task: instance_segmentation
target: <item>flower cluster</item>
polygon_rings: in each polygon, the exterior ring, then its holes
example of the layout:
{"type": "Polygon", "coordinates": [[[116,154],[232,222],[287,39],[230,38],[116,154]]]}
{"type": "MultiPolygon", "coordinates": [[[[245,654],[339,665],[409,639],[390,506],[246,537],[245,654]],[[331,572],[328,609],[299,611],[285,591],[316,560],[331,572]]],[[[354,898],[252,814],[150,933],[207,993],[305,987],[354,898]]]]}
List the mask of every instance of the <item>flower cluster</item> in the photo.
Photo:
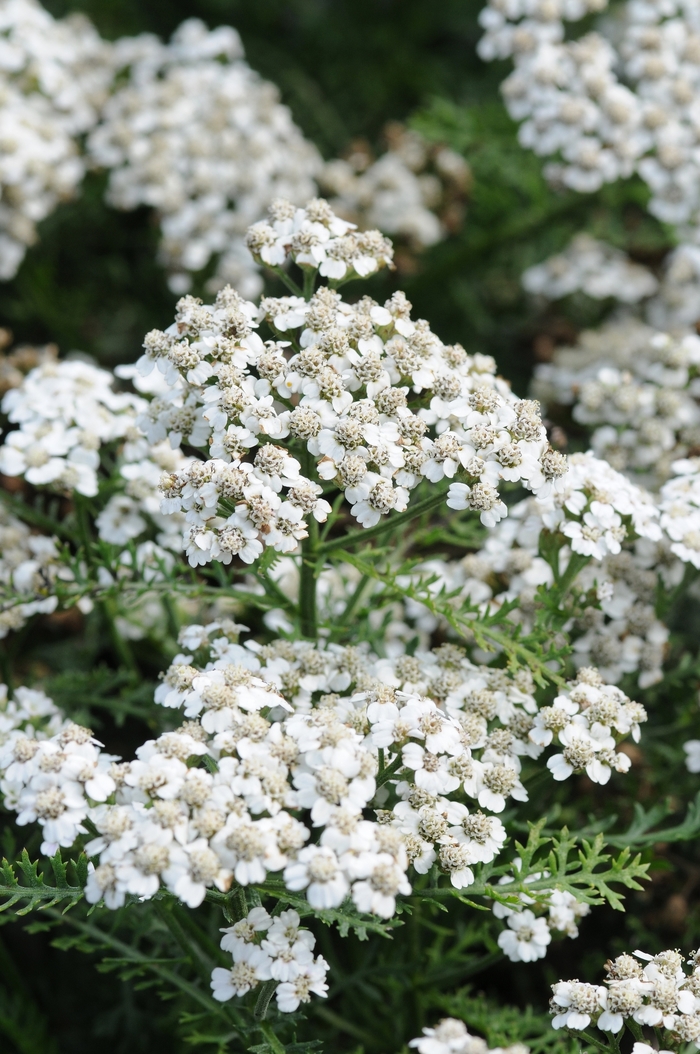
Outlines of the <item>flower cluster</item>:
{"type": "MultiPolygon", "coordinates": [[[[435,596],[444,591],[457,610],[465,604],[487,615],[515,602],[507,617],[528,631],[532,628],[538,589],[555,585],[555,568],[560,576],[566,573],[574,557],[593,557],[574,574],[571,587],[578,605],[565,627],[573,644],[573,663],[578,667],[595,665],[605,680],[616,685],[625,674],[636,674],[641,688],[661,680],[668,630],[655,614],[654,601],[659,582],[665,589],[677,586],[683,577],[683,565],[662,538],[658,510],[651,497],[607,464],[589,455],[575,454],[569,459],[570,467],[549,498],[529,498],[510,508],[508,518],[494,527],[482,548],[455,561],[431,560],[414,568],[413,577],[435,596]],[[555,563],[542,544],[556,540],[557,551],[555,563]],[[611,528],[602,528],[610,517],[611,528]]],[[[439,624],[425,606],[413,600],[405,602],[404,618],[417,630],[431,635],[439,624]]],[[[474,657],[486,661],[493,656],[474,650],[474,657]]],[[[446,622],[439,632],[451,632],[446,622]]]]}
{"type": "Polygon", "coordinates": [[[700,246],[689,244],[678,245],[664,258],[659,276],[618,249],[583,232],[575,236],[563,251],[526,270],[521,279],[526,291],[545,300],[557,300],[579,292],[596,300],[612,300],[623,306],[616,312],[615,323],[632,326],[636,317],[640,315],[657,330],[682,331],[693,327],[700,317],[700,246]]]}
{"type": "Polygon", "coordinates": [[[6,685],[0,685],[0,788],[5,806],[18,812],[17,821],[20,825],[35,821],[40,822],[44,840],[40,851],[50,855],[59,847],[73,845],[88,811],[87,792],[102,800],[114,790],[114,784],[104,771],[110,759],[101,755],[89,731],[65,720],[56,706],[42,691],[19,686],[9,700],[6,685]]]}
{"type": "Polygon", "coordinates": [[[160,254],[174,292],[189,290],[193,272],[214,270],[208,284],[213,291],[232,281],[247,297],[259,294],[263,283],[244,242],[245,231],[279,195],[300,204],[316,191],[318,181],[338,198],[339,209],[365,216],[369,225],[406,237],[417,249],[436,242],[461,223],[460,203],[470,174],[462,158],[445,147],[430,149],[416,134],[390,127],[391,149],[365,172],[356,151],[350,161],[323,162],[314,144],[303,137],[274,85],[262,79],[245,61],[240,38],[234,28],[223,26],[211,31],[197,18],[184,21],[167,44],[148,34],[107,43],[84,16],[56,20],[35,0],[6,0],[0,13],[0,103],[3,150],[0,162],[0,279],[12,279],[36,235],[36,224],[77,190],[89,165],[109,171],[107,203],[127,211],[146,204],[158,212],[162,234],[160,254]],[[423,171],[430,160],[435,172],[423,171]]]}
{"type": "Polygon", "coordinates": [[[244,60],[240,39],[233,27],[221,27],[210,32],[200,20],[190,19],[181,25],[168,45],[149,35],[117,40],[112,61],[119,72],[116,88],[102,111],[100,123],[87,140],[91,162],[109,171],[108,202],[124,210],[147,204],[158,211],[162,231],[161,258],[171,273],[170,283],[177,293],[189,289],[190,273],[202,270],[216,256],[216,283],[233,282],[247,296],[259,294],[262,283],[242,238],[248,226],[260,218],[272,200],[281,195],[300,204],[315,192],[314,177],[322,163],[317,151],[294,124],[288,109],[280,103],[277,89],[257,75],[244,60]]]}
{"type": "Polygon", "coordinates": [[[583,233],[575,236],[563,252],[550,257],[542,263],[529,268],[522,274],[522,284],[527,292],[553,300],[557,300],[580,291],[595,299],[615,299],[628,304],[635,304],[657,292],[659,283],[651,272],[640,264],[632,262],[624,252],[583,233]]]}
{"type": "Polygon", "coordinates": [[[77,15],[57,22],[36,0],[5,0],[0,11],[0,44],[3,50],[0,65],[0,136],[3,146],[0,158],[0,279],[10,279],[16,272],[28,247],[36,240],[36,224],[47,216],[60,201],[72,195],[83,178],[85,167],[75,138],[93,125],[111,79],[110,50],[87,20],[77,15]]]}
{"type": "Polygon", "coordinates": [[[418,1054],[528,1054],[528,1048],[519,1042],[505,1048],[489,1048],[484,1038],[470,1035],[462,1021],[452,1018],[444,1018],[433,1028],[424,1028],[422,1036],[410,1041],[409,1046],[417,1049],[418,1054]]]}
{"type": "Polygon", "coordinates": [[[638,172],[651,188],[650,211],[664,222],[685,225],[693,241],[700,204],[700,182],[696,162],[698,138],[694,115],[698,94],[698,58],[700,54],[700,23],[696,4],[675,0],[667,4],[627,3],[623,10],[617,43],[596,31],[577,39],[565,39],[565,21],[576,21],[607,6],[607,0],[579,0],[575,2],[533,3],[521,0],[506,4],[491,0],[479,17],[486,32],[478,48],[483,59],[514,57],[515,69],[501,87],[511,116],[522,123],[519,133],[520,142],[540,155],[559,158],[547,170],[550,179],[582,192],[596,191],[601,185],[638,172]]]}
{"type": "Polygon", "coordinates": [[[327,161],[317,176],[320,189],[338,215],[353,222],[361,229],[378,228],[387,234],[407,240],[409,247],[420,249],[438,242],[461,222],[461,201],[470,184],[470,170],[464,159],[448,147],[431,145],[418,133],[393,122],[384,129],[390,148],[375,161],[367,148],[355,143],[347,159],[327,161]]]}
{"type": "Polygon", "coordinates": [[[697,458],[677,460],[672,466],[677,475],[667,481],[661,489],[659,505],[661,514],[661,524],[670,541],[670,551],[684,563],[692,564],[696,568],[700,568],[700,463],[697,458]]]}
{"type": "Polygon", "coordinates": [[[60,362],[47,362],[30,371],[20,386],[7,391],[2,400],[2,410],[18,428],[8,434],[0,450],[0,471],[8,476],[21,476],[32,485],[47,485],[58,491],[73,491],[89,497],[97,493],[101,446],[130,437],[137,440],[138,434],[135,425],[137,414],[144,409],[144,401],[137,396],[113,391],[113,374],[83,361],[74,359],[60,362]]]}
{"type": "MultiPolygon", "coordinates": [[[[20,730],[5,740],[1,761],[7,805],[19,812],[19,822],[40,821],[46,845],[71,845],[87,816],[98,833],[87,846],[88,854],[100,857],[86,888],[86,898],[118,908],[128,895],[151,898],[162,884],[192,908],[203,902],[207,888],[263,883],[268,872],[281,872],[288,890],[304,893],[315,911],[339,906],[349,895],[359,911],[391,918],[399,895],[410,893],[409,866],[422,875],[436,864],[458,890],[474,883],[474,866],[494,860],[506,843],[506,830],[497,815],[512,801],[528,799],[521,777],[523,758],[537,759],[554,739],[565,749],[547,763],[556,780],[581,770],[600,783],[629,766],[625,755],[615,753],[615,735],[635,734],[646,713],[588,669],[548,707],[538,710],[529,676],[473,665],[454,644],[415,656],[381,660],[364,649],[313,646],[309,642],[237,643],[240,626],[227,622],[187,627],[180,641],[191,653],[178,655],[156,692],[156,703],[185,712],[183,725],[140,746],[133,762],[121,763],[101,753],[89,730],[69,723],[37,746],[20,730]]],[[[570,930],[574,915],[560,927],[570,930]]]]}
{"type": "Polygon", "coordinates": [[[695,332],[677,336],[654,330],[633,319],[609,323],[598,331],[585,333],[576,347],[558,349],[553,362],[537,366],[534,385],[536,393],[546,404],[573,405],[572,418],[591,429],[591,446],[595,453],[619,471],[630,473],[657,487],[671,475],[673,462],[683,457],[700,443],[700,418],[698,369],[700,365],[700,339],[695,332]]]}
{"type": "Polygon", "coordinates": [[[263,982],[276,981],[275,997],[278,1008],[283,1013],[295,1012],[302,1003],[308,1003],[312,993],[325,998],[328,988],[325,979],[329,966],[322,956],[313,957],[315,939],[310,930],[300,927],[300,915],[295,910],[285,910],[273,918],[262,906],[252,908],[245,917],[222,931],[221,948],[232,954],[233,964],[231,969],[215,968],[212,973],[211,985],[214,999],[221,1002],[245,995],[263,982]]]}
{"type": "MultiPolygon", "coordinates": [[[[0,606],[0,640],[10,632],[21,629],[33,615],[52,613],[58,607],[57,582],[61,583],[67,592],[72,592],[75,579],[72,571],[61,558],[56,539],[32,532],[25,523],[0,506],[0,586],[3,596],[0,606]]],[[[81,610],[88,611],[92,605],[87,597],[76,600],[81,610]]]]}
{"type": "MultiPolygon", "coordinates": [[[[590,906],[580,902],[571,894],[565,891],[554,889],[536,898],[525,893],[517,894],[522,906],[517,909],[496,901],[492,909],[497,918],[506,918],[506,928],[499,934],[498,945],[511,962],[533,962],[545,957],[554,933],[572,938],[578,937],[578,921],[590,913],[590,906]],[[544,910],[546,915],[535,915],[537,910],[544,910]]],[[[535,874],[526,878],[526,883],[537,877],[549,877],[549,873],[535,874]]],[[[499,885],[507,888],[509,878],[499,880],[499,885]]]]}
{"type": "MultiPolygon", "coordinates": [[[[288,448],[294,444],[303,460],[310,454],[320,479],[342,490],[360,524],[370,528],[391,510],[404,511],[411,491],[425,478],[434,483],[460,475],[465,481],[451,485],[448,505],[478,511],[484,524],[493,524],[507,512],[497,489],[500,481],[520,481],[536,493],[545,492],[565,470],[565,459],[549,448],[536,403],[515,399],[488,356],[469,356],[459,345],[445,346],[423,320],[412,321],[407,298],[397,292],[382,306],[367,296],[355,304],[347,304],[336,290],[322,285],[306,300],[300,296],[263,299],[259,308],[225,287],[211,306],[187,296],[179,302],[176,322],[167,330],[148,333],[137,369],[145,377],[158,368],[168,389],[153,400],[138,420],[149,441],[204,448],[214,457],[163,478],[163,512],[183,512],[191,526],[184,542],[192,565],[238,556],[250,564],[269,545],[281,552],[293,551],[307,533],[307,516],[323,522],[331,510],[320,485],[288,448]],[[257,330],[264,323],[274,338],[264,342],[257,330]]],[[[273,267],[292,260],[313,279],[317,273],[335,282],[369,274],[391,263],[392,246],[378,231],[355,233],[350,224],[337,218],[325,201],[314,200],[301,210],[284,201],[275,202],[268,222],[252,226],[246,238],[256,258],[273,267]]]]}
{"type": "MultiPolygon", "coordinates": [[[[553,997],[551,1003],[554,1029],[563,1028],[582,1032],[592,1024],[601,1031],[619,1034],[628,1022],[633,1022],[632,1031],[638,1036],[640,1026],[666,1029],[675,1047],[691,1044],[700,1049],[700,972],[694,956],[689,959],[690,974],[683,969],[684,960],[678,951],[668,950],[653,956],[641,951],[621,955],[607,964],[606,969],[608,976],[604,985],[595,985],[575,980],[558,982],[552,985],[553,997]]],[[[637,1041],[633,1054],[647,1054],[653,1047],[637,1041]]]]}

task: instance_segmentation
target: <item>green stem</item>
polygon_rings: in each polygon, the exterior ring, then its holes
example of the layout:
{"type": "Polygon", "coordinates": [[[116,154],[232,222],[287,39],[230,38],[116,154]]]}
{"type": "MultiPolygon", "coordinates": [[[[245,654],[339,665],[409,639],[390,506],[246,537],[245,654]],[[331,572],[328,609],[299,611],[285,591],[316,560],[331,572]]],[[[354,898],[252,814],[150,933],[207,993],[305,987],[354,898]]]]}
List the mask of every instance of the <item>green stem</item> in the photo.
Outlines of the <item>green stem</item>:
{"type": "Polygon", "coordinates": [[[401,754],[399,754],[391,763],[380,771],[377,776],[376,783],[377,789],[385,783],[401,768],[403,763],[401,754]]]}
{"type": "MultiPolygon", "coordinates": [[[[302,636],[313,640],[317,640],[317,592],[316,585],[319,572],[319,524],[311,515],[308,520],[308,537],[302,541],[299,589],[299,622],[302,636]]],[[[305,449],[301,451],[302,470],[306,478],[313,480],[315,476],[313,456],[305,449]]]]}
{"type": "Polygon", "coordinates": [[[644,1038],[642,1027],[631,1018],[627,1018],[626,1021],[627,1028],[631,1031],[636,1040],[643,1042],[644,1038]]]}
{"type": "Polygon", "coordinates": [[[211,981],[211,972],[203,960],[199,949],[193,946],[180,921],[175,915],[172,906],[160,901],[155,901],[155,908],[156,912],[188,959],[205,985],[209,988],[211,981]]]}
{"type": "Polygon", "coordinates": [[[319,545],[318,550],[319,555],[324,555],[334,550],[352,547],[356,541],[366,542],[396,529],[441,505],[445,503],[446,491],[442,491],[414,504],[402,513],[388,516],[384,521],[371,528],[352,531],[344,535],[319,545]]]}
{"type": "Polygon", "coordinates": [[[269,269],[274,273],[293,294],[302,297],[304,294],[301,288],[281,267],[270,267],[269,269]]]}
{"type": "Polygon", "coordinates": [[[586,1039],[586,1041],[592,1044],[601,1050],[606,1052],[610,1050],[610,1046],[595,1037],[587,1032],[583,1031],[579,1034],[586,1039]]]}
{"type": "Polygon", "coordinates": [[[258,1026],[262,1034],[270,1046],[274,1054],[285,1054],[285,1047],[276,1036],[272,1028],[268,1023],[261,1021],[258,1026]]]}
{"type": "Polygon", "coordinates": [[[78,532],[82,546],[85,552],[85,558],[88,566],[91,566],[93,561],[93,543],[88,504],[86,499],[83,496],[76,493],[74,496],[74,505],[78,528],[78,532]]]}
{"type": "Polygon", "coordinates": [[[114,648],[123,665],[133,672],[138,672],[138,667],[133,652],[129,643],[121,634],[116,623],[117,613],[116,604],[112,598],[105,597],[101,603],[104,614],[109,626],[110,634],[114,648]]]}
{"type": "Polygon", "coordinates": [[[353,615],[358,605],[364,590],[369,580],[367,575],[363,575],[360,579],[346,605],[339,622],[340,626],[345,627],[353,615]]]}
{"type": "Polygon", "coordinates": [[[310,300],[313,295],[317,271],[311,268],[304,268],[303,271],[304,276],[303,295],[305,300],[310,300]]]}
{"type": "Polygon", "coordinates": [[[270,1002],[278,984],[277,980],[271,980],[266,982],[261,986],[254,1010],[254,1017],[256,1021],[263,1021],[266,1017],[270,1002]]]}
{"type": "Polygon", "coordinates": [[[299,591],[299,614],[301,635],[306,638],[315,640],[317,636],[317,622],[316,581],[318,573],[317,547],[318,525],[314,519],[310,517],[309,528],[309,537],[302,542],[299,591]]]}

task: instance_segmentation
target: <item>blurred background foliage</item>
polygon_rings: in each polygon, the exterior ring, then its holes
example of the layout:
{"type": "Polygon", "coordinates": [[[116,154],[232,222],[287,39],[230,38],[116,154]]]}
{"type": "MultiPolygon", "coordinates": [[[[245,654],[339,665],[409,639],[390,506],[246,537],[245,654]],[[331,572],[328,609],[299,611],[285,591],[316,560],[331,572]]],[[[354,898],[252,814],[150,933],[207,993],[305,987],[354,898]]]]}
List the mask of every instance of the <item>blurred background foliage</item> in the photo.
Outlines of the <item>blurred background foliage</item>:
{"type": "MultiPolygon", "coordinates": [[[[360,136],[379,152],[384,123],[405,120],[430,139],[447,143],[466,157],[474,174],[463,228],[413,261],[412,266],[361,288],[380,300],[400,285],[442,338],[495,356],[501,370],[524,395],[533,362],[601,318],[611,306],[579,297],[545,310],[526,299],[519,282],[522,270],[564,247],[575,233],[585,230],[631,252],[634,258],[655,268],[671,245],[670,233],[645,213],[646,189],[635,180],[607,187],[596,195],[554,194],[543,181],[540,160],[521,148],[497,93],[507,67],[480,63],[477,54],[479,0],[106,0],[44,0],[54,16],[81,9],[107,38],[149,31],[167,37],[188,16],[238,28],[251,66],[277,84],[296,121],[327,158],[340,155],[360,136]]],[[[700,913],[692,895],[700,879],[694,854],[658,847],[651,883],[643,893],[629,895],[627,917],[601,908],[584,924],[578,942],[560,941],[536,968],[484,954],[479,930],[460,936],[459,919],[426,908],[397,934],[400,950],[386,942],[339,941],[319,928],[320,946],[340,978],[332,1005],[315,1007],[313,1030],[334,1050],[387,1054],[443,1013],[458,1014],[495,1044],[522,1038],[538,1053],[570,1054],[571,1040],[547,1030],[548,984],[576,968],[582,978],[595,979],[601,968],[601,933],[607,955],[641,945],[649,950],[700,941],[700,913]]],[[[0,323],[11,327],[18,341],[57,342],[63,353],[80,348],[108,366],[137,358],[145,331],[170,324],[175,300],[156,261],[158,226],[148,210],[120,214],[103,204],[104,176],[87,178],[80,198],[57,209],[41,226],[39,242],[28,254],[15,280],[0,286],[0,323]]],[[[15,1054],[91,1054],[99,1047],[109,1054],[176,1054],[192,1048],[182,1039],[178,1005],[138,977],[125,984],[116,973],[94,970],[110,948],[77,933],[71,934],[89,955],[54,944],[51,918],[28,927],[0,926],[0,1050],[15,1054]]],[[[136,720],[151,692],[161,657],[139,655],[140,677],[119,675],[102,627],[93,619],[77,645],[73,627],[55,621],[40,642],[17,635],[13,647],[32,678],[50,676],[45,688],[70,715],[89,722],[111,748],[128,755],[143,734],[136,720]]],[[[627,783],[621,799],[582,781],[579,803],[555,822],[585,823],[587,816],[620,813],[614,829],[624,831],[635,796],[649,806],[674,790],[677,804],[691,799],[697,784],[649,731],[634,790],[627,783]]],[[[139,915],[119,912],[113,926],[138,944],[139,915]]],[[[679,671],[678,698],[684,702],[700,674],[696,669],[679,671]]],[[[21,848],[7,831],[0,853],[14,859],[21,848]]],[[[675,729],[673,711],[660,706],[659,730],[675,729]]],[[[177,955],[164,934],[163,955],[177,955]]]]}

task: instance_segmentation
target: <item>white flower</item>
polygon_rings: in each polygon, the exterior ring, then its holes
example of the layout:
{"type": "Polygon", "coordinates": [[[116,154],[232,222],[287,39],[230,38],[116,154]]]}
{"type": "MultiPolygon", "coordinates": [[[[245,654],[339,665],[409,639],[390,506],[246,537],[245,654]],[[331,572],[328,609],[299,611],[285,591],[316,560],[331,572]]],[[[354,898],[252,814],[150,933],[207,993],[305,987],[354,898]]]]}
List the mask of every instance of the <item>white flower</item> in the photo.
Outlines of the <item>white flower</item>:
{"type": "Polygon", "coordinates": [[[284,1013],[291,1013],[297,1010],[300,1004],[309,1002],[311,993],[326,998],[328,988],[325,979],[329,966],[325,960],[320,956],[304,968],[293,981],[280,983],[275,992],[275,996],[279,1010],[284,1013]]]}
{"type": "Polygon", "coordinates": [[[284,884],[292,891],[306,890],[307,899],[313,908],[320,909],[338,907],[349,893],[349,884],[339,865],[338,859],[333,851],[327,847],[309,846],[300,850],[296,862],[288,865],[284,872],[284,884]]]}
{"type": "Polygon", "coordinates": [[[590,1024],[592,1015],[596,1015],[600,1009],[604,1005],[605,991],[601,986],[592,985],[576,981],[570,982],[560,982],[552,986],[553,994],[553,1002],[561,1010],[553,1017],[552,1026],[556,1029],[564,1027],[583,1031],[590,1024]]]}
{"type": "Polygon", "coordinates": [[[498,938],[498,945],[512,962],[532,962],[544,957],[551,939],[551,935],[545,919],[535,917],[531,910],[527,909],[523,912],[510,915],[507,920],[508,929],[501,932],[498,938]]]}
{"type": "Polygon", "coordinates": [[[262,981],[271,980],[271,959],[260,946],[248,944],[236,949],[234,965],[230,970],[218,967],[212,971],[211,985],[213,998],[220,1002],[224,1002],[236,996],[243,996],[262,981]]]}

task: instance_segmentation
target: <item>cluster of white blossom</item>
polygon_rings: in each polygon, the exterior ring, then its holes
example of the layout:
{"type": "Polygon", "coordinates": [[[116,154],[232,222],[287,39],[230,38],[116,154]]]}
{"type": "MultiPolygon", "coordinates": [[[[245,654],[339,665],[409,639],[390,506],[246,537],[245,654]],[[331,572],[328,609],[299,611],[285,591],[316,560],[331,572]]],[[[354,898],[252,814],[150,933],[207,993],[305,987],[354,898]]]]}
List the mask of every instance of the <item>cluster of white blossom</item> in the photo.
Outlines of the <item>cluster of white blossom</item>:
{"type": "Polygon", "coordinates": [[[527,292],[556,300],[580,291],[595,299],[612,298],[628,304],[635,304],[657,292],[659,283],[648,269],[631,261],[625,253],[587,234],[583,233],[574,237],[564,251],[550,257],[542,263],[528,268],[522,276],[522,284],[527,292]]]}
{"type": "Polygon", "coordinates": [[[638,172],[651,188],[650,211],[663,221],[685,226],[691,241],[696,240],[700,205],[700,171],[697,166],[698,128],[695,116],[699,89],[700,15],[696,4],[678,0],[661,3],[627,2],[613,33],[591,32],[577,39],[567,39],[565,22],[578,20],[607,6],[607,0],[558,0],[547,2],[489,0],[479,19],[486,32],[478,48],[483,59],[514,57],[515,70],[501,86],[510,115],[521,123],[519,141],[539,155],[557,158],[546,168],[549,178],[583,193],[597,190],[601,185],[638,172]]]}
{"type": "Polygon", "coordinates": [[[659,278],[647,267],[634,261],[622,251],[583,232],[575,236],[564,250],[527,269],[522,276],[522,284],[529,293],[547,300],[557,300],[578,292],[597,300],[612,299],[624,306],[617,313],[615,322],[633,321],[634,315],[642,315],[651,326],[658,330],[682,331],[695,326],[700,318],[700,245],[682,244],[673,249],[664,259],[659,278]]]}
{"type": "MultiPolygon", "coordinates": [[[[590,905],[577,901],[574,896],[566,891],[554,889],[545,896],[537,899],[527,894],[517,894],[522,906],[518,910],[495,901],[492,909],[495,916],[507,919],[507,927],[498,935],[498,946],[512,962],[533,962],[546,956],[553,933],[571,938],[579,937],[578,921],[590,913],[590,905]],[[546,915],[535,915],[536,910],[544,910],[546,915]]],[[[536,877],[549,877],[547,872],[527,877],[526,883],[536,877]]],[[[508,882],[501,879],[498,886],[507,886],[508,882]]]]}
{"type": "Polygon", "coordinates": [[[325,998],[328,988],[325,979],[329,966],[322,956],[313,957],[315,938],[310,930],[300,927],[300,915],[295,910],[286,910],[273,917],[261,905],[251,909],[245,917],[222,931],[221,948],[232,954],[233,964],[231,969],[215,968],[212,973],[211,985],[214,999],[223,1003],[236,996],[243,996],[263,982],[277,981],[275,997],[279,1011],[286,1013],[295,1012],[302,1003],[308,1003],[312,993],[325,998]]]}
{"type": "Polygon", "coordinates": [[[393,122],[384,130],[390,148],[376,160],[363,144],[354,144],[348,158],[325,162],[317,177],[320,188],[335,212],[361,229],[378,228],[387,234],[406,239],[410,246],[420,249],[440,241],[461,219],[460,201],[470,184],[470,170],[463,157],[445,146],[431,144],[418,133],[393,122]]]}
{"type": "Polygon", "coordinates": [[[672,467],[676,475],[667,481],[661,489],[659,502],[662,528],[670,540],[670,549],[682,562],[692,564],[695,568],[700,569],[700,460],[696,457],[675,462],[672,467]]]}
{"type": "MultiPolygon", "coordinates": [[[[38,745],[20,726],[5,739],[0,760],[6,805],[19,813],[19,823],[37,820],[43,827],[45,846],[71,845],[87,817],[98,833],[85,848],[100,860],[88,879],[86,898],[118,908],[129,894],[148,899],[163,885],[192,908],[203,902],[207,888],[263,883],[269,872],[281,872],[288,890],[305,893],[315,911],[339,906],[349,895],[359,911],[389,918],[395,913],[397,896],[410,893],[409,866],[422,875],[436,864],[458,890],[474,883],[474,866],[495,859],[508,839],[499,815],[508,802],[528,799],[521,777],[522,758],[537,759],[551,743],[560,747],[546,764],[556,780],[581,771],[605,784],[612,770],[627,771],[629,759],[616,751],[617,739],[637,732],[645,710],[602,682],[596,670],[584,670],[549,706],[538,709],[529,675],[473,665],[455,644],[397,659],[378,658],[365,649],[279,640],[267,645],[237,643],[241,627],[230,622],[187,626],[180,639],[187,652],[177,656],[155,694],[158,704],[185,712],[183,725],[141,745],[133,762],[121,763],[100,751],[89,730],[69,723],[38,745]]],[[[546,889],[537,902],[549,908],[552,927],[574,935],[579,908],[546,889]]]]}
{"type": "MultiPolygon", "coordinates": [[[[55,539],[39,533],[33,533],[25,523],[8,512],[4,506],[0,504],[0,589],[2,596],[0,603],[0,639],[6,637],[8,633],[22,628],[31,617],[37,614],[49,614],[56,610],[59,600],[56,589],[58,580],[66,591],[72,592],[71,585],[75,585],[75,575],[62,558],[55,539]]],[[[79,598],[76,603],[84,613],[91,608],[89,598],[79,598]]]]}
{"type": "MultiPolygon", "coordinates": [[[[216,559],[229,563],[234,554],[251,564],[268,545],[280,552],[292,552],[306,535],[309,514],[322,523],[331,510],[320,484],[309,478],[290,451],[296,441],[299,456],[310,455],[320,478],[342,490],[360,524],[371,527],[390,511],[406,509],[410,493],[422,480],[465,479],[450,486],[448,505],[480,511],[482,522],[491,526],[507,513],[497,488],[501,481],[520,481],[536,493],[544,493],[565,470],[565,458],[550,449],[535,403],[515,398],[488,356],[469,356],[460,345],[445,346],[423,320],[411,321],[409,301],[397,292],[382,306],[366,296],[354,304],[346,303],[335,289],[321,285],[307,301],[302,297],[264,298],[258,308],[226,286],[211,306],[187,296],[179,302],[175,323],[165,331],[149,332],[136,370],[147,378],[157,367],[168,389],[152,400],[137,421],[150,441],[208,449],[210,459],[163,478],[163,512],[183,512],[190,526],[184,545],[194,566],[216,559]],[[256,330],[264,323],[275,338],[264,342],[256,330]]],[[[357,233],[319,198],[300,210],[284,200],[274,203],[269,220],[251,226],[246,239],[255,257],[275,267],[293,261],[313,280],[317,273],[334,283],[373,273],[392,262],[392,245],[377,231],[357,233]]]]}
{"type": "Polygon", "coordinates": [[[205,896],[207,884],[263,882],[268,872],[282,871],[289,890],[305,892],[313,909],[337,906],[350,894],[358,910],[390,918],[397,895],[410,893],[407,866],[424,875],[436,861],[458,889],[473,882],[472,865],[497,857],[507,838],[499,817],[508,799],[527,800],[520,776],[523,756],[537,758],[553,740],[563,749],[547,763],[556,780],[586,769],[591,778],[605,783],[612,767],[626,771],[629,759],[615,751],[615,735],[626,736],[645,716],[643,708],[602,687],[596,671],[584,671],[549,709],[538,710],[527,675],[510,680],[501,670],[475,666],[452,644],[415,657],[376,660],[367,650],[278,641],[266,646],[235,644],[238,626],[215,624],[184,630],[181,643],[211,660],[193,667],[191,655],[178,656],[155,695],[157,703],[184,709],[184,726],[140,747],[135,762],[120,768],[118,803],[93,820],[104,837],[91,851],[103,853],[88,894],[119,904],[127,892],[147,896],[157,891],[158,873],[174,893],[194,906],[205,896]],[[120,832],[129,815],[130,838],[112,845],[108,835],[117,819],[120,832]],[[183,764],[195,754],[212,757],[214,773],[183,764]],[[364,810],[379,805],[375,820],[363,819],[364,810]],[[301,810],[304,823],[289,814],[301,810]]]}
{"type": "Polygon", "coordinates": [[[40,690],[18,687],[9,700],[6,685],[0,685],[0,789],[5,807],[18,812],[17,823],[21,825],[36,821],[42,825],[43,839],[41,852],[51,856],[58,847],[73,845],[88,811],[87,793],[94,799],[103,800],[114,790],[114,784],[106,771],[111,759],[100,752],[89,731],[67,721],[49,698],[40,690]]]}
{"type": "Polygon", "coordinates": [[[483,1038],[470,1035],[464,1023],[456,1018],[444,1018],[433,1028],[423,1028],[423,1035],[409,1042],[409,1047],[416,1048],[419,1054],[528,1054],[528,1048],[522,1044],[516,1043],[504,1048],[490,1048],[483,1038]]]}
{"type": "Polygon", "coordinates": [[[0,142],[0,280],[13,277],[29,245],[36,239],[36,224],[47,216],[60,201],[72,196],[84,176],[85,164],[76,139],[94,124],[112,78],[109,47],[85,18],[75,15],[57,22],[36,0],[5,0],[0,7],[0,142]]]}
{"type": "Polygon", "coordinates": [[[111,373],[79,359],[47,362],[30,371],[20,386],[7,391],[2,400],[2,409],[11,423],[20,426],[8,434],[0,450],[0,471],[7,476],[21,476],[32,485],[48,485],[57,491],[74,491],[90,498],[97,494],[101,446],[118,440],[137,439],[136,417],[145,407],[144,400],[131,394],[114,392],[111,373]]]}
{"type": "Polygon", "coordinates": [[[274,85],[262,79],[247,65],[238,33],[225,25],[211,32],[199,19],[188,19],[179,28],[168,45],[151,35],[119,39],[114,45],[113,63],[119,74],[115,89],[103,110],[100,122],[87,141],[91,162],[109,171],[108,202],[124,210],[147,204],[158,211],[162,232],[161,258],[170,271],[173,291],[183,293],[190,287],[190,273],[201,270],[216,256],[218,286],[231,281],[247,296],[257,296],[263,284],[243,239],[249,225],[262,217],[271,201],[282,195],[300,204],[315,192],[314,178],[323,163],[314,146],[302,136],[274,85]]]}
{"type": "Polygon", "coordinates": [[[584,332],[576,346],[558,349],[552,362],[540,364],[536,369],[533,390],[546,405],[573,405],[572,418],[591,429],[590,443],[594,452],[618,470],[630,473],[657,489],[672,473],[672,464],[700,446],[700,381],[697,376],[700,365],[700,339],[695,332],[677,336],[654,330],[633,318],[606,324],[600,330],[584,332]]]}
{"type": "MultiPolygon", "coordinates": [[[[605,966],[608,976],[604,985],[595,985],[575,980],[558,982],[552,985],[553,997],[550,1004],[554,1029],[565,1028],[575,1031],[583,1031],[591,1025],[604,1032],[618,1034],[625,1028],[626,1021],[633,1023],[631,1030],[638,1036],[640,1026],[663,1028],[671,1035],[674,1045],[684,1050],[689,1043],[700,1049],[700,970],[695,955],[689,958],[690,974],[683,969],[684,959],[678,951],[668,950],[653,956],[641,951],[620,955],[605,966]]],[[[653,1048],[642,1042],[636,1042],[633,1054],[649,1054],[653,1048]]]]}
{"type": "MultiPolygon", "coordinates": [[[[594,558],[576,573],[571,586],[580,603],[580,611],[564,627],[573,644],[572,660],[577,667],[595,665],[607,683],[616,684],[627,674],[635,674],[642,689],[660,680],[669,631],[654,612],[657,587],[672,588],[683,579],[683,565],[661,535],[658,510],[653,498],[594,456],[575,454],[569,458],[569,470],[548,498],[529,498],[510,508],[508,517],[492,530],[481,549],[455,561],[432,559],[414,568],[413,575],[433,597],[444,593],[457,610],[466,605],[488,616],[503,606],[517,602],[507,617],[528,632],[533,626],[537,590],[554,586],[555,576],[551,557],[542,548],[543,540],[557,538],[556,568],[563,576],[576,553],[594,558]]],[[[406,640],[416,631],[429,635],[437,631],[450,633],[449,624],[441,622],[418,600],[404,601],[404,617],[411,627],[399,634],[406,640]]],[[[473,648],[473,656],[486,662],[493,656],[473,648]]]]}

